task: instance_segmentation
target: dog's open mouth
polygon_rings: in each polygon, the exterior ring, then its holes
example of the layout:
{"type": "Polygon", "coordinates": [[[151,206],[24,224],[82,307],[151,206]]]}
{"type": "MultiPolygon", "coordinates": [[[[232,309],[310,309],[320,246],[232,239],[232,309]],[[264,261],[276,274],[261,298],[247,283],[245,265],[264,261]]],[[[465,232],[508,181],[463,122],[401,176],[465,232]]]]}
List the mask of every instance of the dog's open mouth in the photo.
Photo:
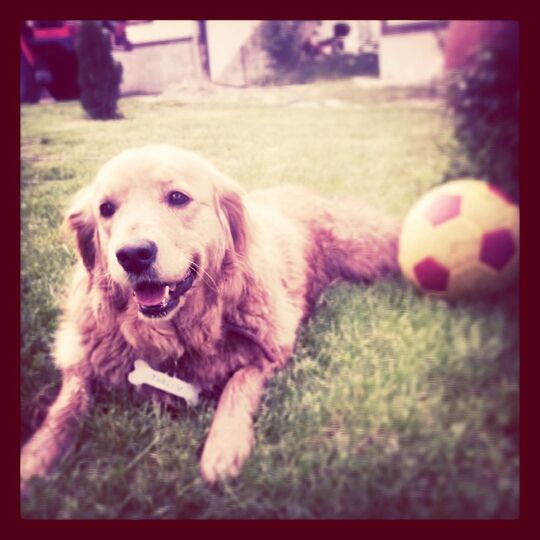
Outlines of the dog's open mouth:
{"type": "Polygon", "coordinates": [[[139,311],[147,317],[154,318],[165,317],[178,305],[180,297],[188,291],[192,286],[197,274],[195,266],[192,263],[182,280],[172,283],[168,283],[156,281],[145,281],[136,285],[133,292],[134,298],[138,305],[139,311]]]}

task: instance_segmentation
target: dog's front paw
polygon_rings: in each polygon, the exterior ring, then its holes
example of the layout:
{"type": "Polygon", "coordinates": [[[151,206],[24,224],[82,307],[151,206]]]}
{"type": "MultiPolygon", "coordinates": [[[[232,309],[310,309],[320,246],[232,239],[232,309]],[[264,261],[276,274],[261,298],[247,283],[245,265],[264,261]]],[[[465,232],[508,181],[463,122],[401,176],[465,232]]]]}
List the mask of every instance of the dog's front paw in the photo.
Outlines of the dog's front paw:
{"type": "Polygon", "coordinates": [[[32,451],[26,447],[21,454],[20,467],[20,494],[22,499],[26,499],[28,495],[30,480],[35,477],[45,476],[45,472],[39,459],[38,460],[32,451]]]}
{"type": "Polygon", "coordinates": [[[217,432],[211,430],[203,451],[200,466],[201,475],[207,482],[211,483],[228,478],[234,477],[239,474],[244,463],[249,456],[254,445],[254,437],[253,428],[238,433],[233,430],[228,430],[217,432]]]}
{"type": "Polygon", "coordinates": [[[50,440],[39,436],[35,436],[22,448],[20,456],[20,475],[21,479],[27,481],[36,476],[41,477],[45,476],[49,469],[55,455],[53,451],[54,447],[50,440]]]}

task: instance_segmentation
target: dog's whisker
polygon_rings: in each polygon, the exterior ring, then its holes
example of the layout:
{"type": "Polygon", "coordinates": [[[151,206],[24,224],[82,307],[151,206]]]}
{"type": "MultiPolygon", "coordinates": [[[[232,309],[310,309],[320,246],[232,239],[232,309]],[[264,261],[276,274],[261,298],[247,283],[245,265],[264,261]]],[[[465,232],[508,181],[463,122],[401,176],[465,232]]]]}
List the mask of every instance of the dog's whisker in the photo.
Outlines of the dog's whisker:
{"type": "Polygon", "coordinates": [[[218,292],[218,288],[217,284],[214,279],[207,271],[203,269],[201,265],[195,262],[192,262],[192,264],[197,270],[200,274],[201,278],[207,285],[211,286],[215,292],[218,292]],[[204,280],[206,276],[207,280],[204,280]]]}

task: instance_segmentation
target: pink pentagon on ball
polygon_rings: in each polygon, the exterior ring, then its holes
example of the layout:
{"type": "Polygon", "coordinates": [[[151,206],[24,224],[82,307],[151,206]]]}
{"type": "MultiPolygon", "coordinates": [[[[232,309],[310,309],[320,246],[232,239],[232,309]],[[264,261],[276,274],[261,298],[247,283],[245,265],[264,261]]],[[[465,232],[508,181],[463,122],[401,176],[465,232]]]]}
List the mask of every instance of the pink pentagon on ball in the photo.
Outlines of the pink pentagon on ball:
{"type": "Polygon", "coordinates": [[[459,215],[461,206],[461,196],[455,195],[441,194],[433,200],[427,208],[425,214],[427,218],[432,224],[433,226],[437,226],[459,215]]]}
{"type": "Polygon", "coordinates": [[[516,251],[515,243],[511,233],[508,229],[501,228],[484,233],[482,240],[480,254],[480,261],[498,270],[502,270],[512,257],[516,251]]]}
{"type": "Polygon", "coordinates": [[[414,271],[417,279],[422,288],[431,291],[445,291],[447,288],[449,276],[449,271],[435,259],[431,257],[427,257],[414,266],[414,271]]]}

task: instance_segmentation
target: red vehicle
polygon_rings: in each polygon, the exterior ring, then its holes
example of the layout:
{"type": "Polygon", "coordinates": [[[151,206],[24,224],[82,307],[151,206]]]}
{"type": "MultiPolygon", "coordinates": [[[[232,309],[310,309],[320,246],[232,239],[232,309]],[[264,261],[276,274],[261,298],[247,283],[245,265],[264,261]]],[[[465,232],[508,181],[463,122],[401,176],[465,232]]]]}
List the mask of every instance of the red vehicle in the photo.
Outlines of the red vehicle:
{"type": "MultiPolygon", "coordinates": [[[[75,44],[81,21],[73,20],[35,20],[22,22],[20,30],[20,96],[21,102],[33,103],[39,100],[42,88],[46,87],[52,97],[58,100],[77,99],[80,93],[77,81],[77,73],[78,65],[75,44]]],[[[111,33],[111,39],[113,46],[129,49],[130,47],[125,35],[125,21],[102,21],[103,26],[111,33]]]]}

